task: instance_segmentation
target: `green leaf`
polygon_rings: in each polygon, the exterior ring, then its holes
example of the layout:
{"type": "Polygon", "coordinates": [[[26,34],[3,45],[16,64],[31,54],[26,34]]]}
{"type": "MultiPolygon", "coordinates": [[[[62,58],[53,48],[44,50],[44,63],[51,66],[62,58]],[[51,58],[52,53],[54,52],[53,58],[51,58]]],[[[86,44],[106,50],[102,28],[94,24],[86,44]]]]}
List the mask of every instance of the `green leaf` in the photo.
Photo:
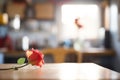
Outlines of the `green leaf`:
{"type": "Polygon", "coordinates": [[[25,58],[19,58],[17,61],[18,64],[24,64],[25,62],[25,58]]]}

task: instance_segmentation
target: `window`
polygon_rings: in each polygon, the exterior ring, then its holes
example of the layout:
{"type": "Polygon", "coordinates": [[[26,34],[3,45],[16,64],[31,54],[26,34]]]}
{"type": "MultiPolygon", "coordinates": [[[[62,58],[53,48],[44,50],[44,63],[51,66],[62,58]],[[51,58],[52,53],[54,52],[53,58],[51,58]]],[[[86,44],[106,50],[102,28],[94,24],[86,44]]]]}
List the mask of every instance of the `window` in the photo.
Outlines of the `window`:
{"type": "Polygon", "coordinates": [[[84,39],[97,39],[98,37],[98,29],[100,28],[101,24],[100,17],[100,13],[99,6],[95,4],[80,4],[82,5],[78,4],[80,5],[76,4],[65,4],[61,6],[62,18],[62,27],[61,36],[62,38],[60,39],[74,39],[78,38],[86,40],[84,39]],[[76,26],[74,22],[74,21],[76,18],[80,18],[80,23],[81,23],[83,27],[79,29],[76,26]]]}

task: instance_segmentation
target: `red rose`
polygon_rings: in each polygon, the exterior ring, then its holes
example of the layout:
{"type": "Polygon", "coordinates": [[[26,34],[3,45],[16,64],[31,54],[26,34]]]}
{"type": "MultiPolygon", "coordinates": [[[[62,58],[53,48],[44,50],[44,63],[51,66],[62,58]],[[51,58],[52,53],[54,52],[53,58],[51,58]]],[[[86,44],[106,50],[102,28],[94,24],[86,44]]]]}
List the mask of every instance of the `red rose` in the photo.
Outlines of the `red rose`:
{"type": "Polygon", "coordinates": [[[44,56],[45,55],[41,54],[43,53],[38,50],[33,49],[31,50],[27,50],[26,53],[27,58],[29,63],[33,65],[40,66],[41,67],[44,63],[44,58],[43,60],[44,56]]]}

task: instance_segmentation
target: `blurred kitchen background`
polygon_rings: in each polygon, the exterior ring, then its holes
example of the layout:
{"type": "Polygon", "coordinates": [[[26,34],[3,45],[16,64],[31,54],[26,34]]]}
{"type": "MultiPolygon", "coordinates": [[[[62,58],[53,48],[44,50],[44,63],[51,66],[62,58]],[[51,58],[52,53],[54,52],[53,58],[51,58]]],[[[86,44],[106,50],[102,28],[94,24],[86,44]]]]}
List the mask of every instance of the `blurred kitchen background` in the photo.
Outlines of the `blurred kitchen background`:
{"type": "Polygon", "coordinates": [[[25,50],[33,48],[41,50],[55,48],[61,48],[73,49],[80,52],[86,53],[88,54],[83,54],[81,63],[82,62],[94,62],[108,68],[118,71],[120,71],[120,48],[120,28],[119,30],[120,24],[119,20],[120,1],[118,0],[0,0],[0,41],[1,55],[0,60],[1,58],[1,63],[14,63],[18,57],[22,56],[24,55],[21,55],[25,50]],[[99,55],[97,53],[100,51],[99,55]]]}

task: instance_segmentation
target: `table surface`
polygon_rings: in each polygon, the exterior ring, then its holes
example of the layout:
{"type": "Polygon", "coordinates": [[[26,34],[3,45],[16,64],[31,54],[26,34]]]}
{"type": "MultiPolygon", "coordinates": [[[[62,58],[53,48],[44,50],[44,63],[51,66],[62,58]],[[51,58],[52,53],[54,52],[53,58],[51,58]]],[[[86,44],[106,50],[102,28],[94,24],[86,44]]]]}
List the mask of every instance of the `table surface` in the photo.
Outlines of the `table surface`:
{"type": "MultiPolygon", "coordinates": [[[[24,67],[25,68],[18,69],[20,70],[10,70],[0,71],[0,80],[5,80],[3,79],[12,80],[33,80],[37,79],[42,80],[99,80],[103,79],[102,80],[106,79],[110,80],[112,79],[116,80],[120,79],[120,75],[119,73],[103,67],[93,63],[48,63],[44,64],[41,68],[39,67],[29,65],[24,67]]],[[[5,68],[12,67],[18,64],[0,64],[0,68],[5,68]]]]}

